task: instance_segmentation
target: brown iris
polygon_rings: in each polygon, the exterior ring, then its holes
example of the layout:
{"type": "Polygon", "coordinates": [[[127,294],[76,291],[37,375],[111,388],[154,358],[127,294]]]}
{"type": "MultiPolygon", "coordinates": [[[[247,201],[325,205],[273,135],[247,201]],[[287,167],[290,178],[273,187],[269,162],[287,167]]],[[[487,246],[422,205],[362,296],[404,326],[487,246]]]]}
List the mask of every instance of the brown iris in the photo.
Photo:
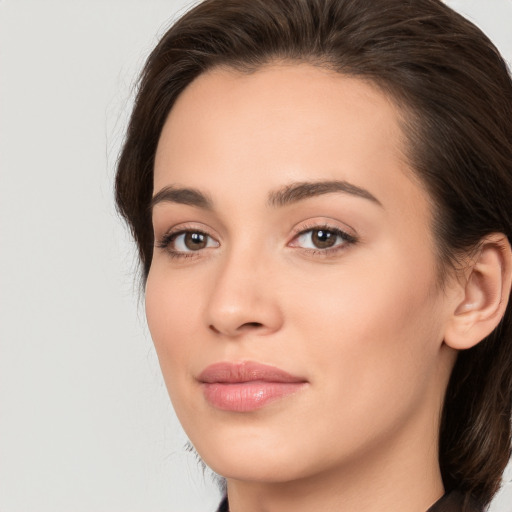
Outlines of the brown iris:
{"type": "Polygon", "coordinates": [[[207,246],[207,237],[204,233],[196,232],[186,232],[184,238],[184,243],[187,248],[188,249],[193,251],[202,249],[207,246]]]}
{"type": "Polygon", "coordinates": [[[332,247],[336,242],[337,234],[331,231],[321,229],[317,230],[313,230],[311,235],[313,244],[318,248],[323,249],[332,247]]]}

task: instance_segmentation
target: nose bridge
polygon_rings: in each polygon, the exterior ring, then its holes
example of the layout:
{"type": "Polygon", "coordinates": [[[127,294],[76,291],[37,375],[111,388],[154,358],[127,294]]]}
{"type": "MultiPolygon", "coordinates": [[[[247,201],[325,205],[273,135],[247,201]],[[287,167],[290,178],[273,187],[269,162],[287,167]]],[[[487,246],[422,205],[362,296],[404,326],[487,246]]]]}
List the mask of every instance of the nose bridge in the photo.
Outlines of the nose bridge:
{"type": "Polygon", "coordinates": [[[216,332],[231,336],[237,336],[249,330],[264,334],[272,332],[278,329],[283,321],[277,298],[273,292],[272,280],[268,278],[272,275],[269,257],[247,240],[247,242],[227,249],[223,258],[218,264],[217,273],[207,305],[206,320],[210,328],[216,332]]]}

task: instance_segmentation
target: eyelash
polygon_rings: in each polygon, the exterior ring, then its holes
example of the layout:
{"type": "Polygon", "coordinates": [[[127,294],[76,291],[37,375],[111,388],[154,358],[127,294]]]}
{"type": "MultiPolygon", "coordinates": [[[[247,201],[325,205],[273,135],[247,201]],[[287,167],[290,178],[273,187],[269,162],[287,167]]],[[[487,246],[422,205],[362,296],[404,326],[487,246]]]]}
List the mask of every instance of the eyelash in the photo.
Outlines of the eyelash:
{"type": "MultiPolygon", "coordinates": [[[[341,250],[344,250],[348,245],[352,245],[358,243],[358,238],[336,227],[325,224],[321,225],[316,224],[309,226],[303,226],[295,232],[292,242],[309,233],[324,231],[342,239],[342,243],[338,243],[332,247],[324,248],[302,248],[302,250],[312,255],[318,255],[322,257],[328,257],[341,250]]],[[[165,249],[172,258],[186,258],[195,257],[203,250],[192,251],[180,251],[173,249],[171,244],[180,236],[193,233],[205,236],[209,239],[214,240],[208,233],[199,229],[196,229],[192,228],[183,228],[177,231],[170,231],[163,235],[156,245],[159,249],[165,249]]],[[[295,245],[291,245],[291,247],[299,247],[295,245]]]]}
{"type": "Polygon", "coordinates": [[[157,246],[158,248],[167,250],[167,251],[172,258],[186,258],[195,257],[200,250],[187,252],[183,251],[179,251],[171,248],[171,244],[180,236],[192,233],[202,235],[210,239],[214,239],[208,233],[199,229],[189,228],[183,228],[177,231],[170,231],[163,235],[161,239],[158,241],[157,246]]]}

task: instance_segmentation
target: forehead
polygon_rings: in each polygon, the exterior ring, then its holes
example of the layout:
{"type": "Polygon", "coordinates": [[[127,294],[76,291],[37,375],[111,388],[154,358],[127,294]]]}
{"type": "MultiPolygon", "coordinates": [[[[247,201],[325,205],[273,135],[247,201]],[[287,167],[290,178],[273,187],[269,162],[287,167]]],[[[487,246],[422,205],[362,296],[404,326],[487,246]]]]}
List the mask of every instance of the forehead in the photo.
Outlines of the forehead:
{"type": "Polygon", "coordinates": [[[404,156],[404,139],[400,124],[400,113],[394,103],[375,86],[367,82],[308,64],[281,64],[266,66],[253,73],[243,73],[228,69],[216,69],[200,76],[186,88],[177,100],[162,130],[155,161],[155,191],[172,183],[195,187],[222,194],[227,185],[245,193],[262,194],[289,181],[332,180],[346,180],[375,192],[383,204],[387,201],[395,202],[395,208],[416,209],[418,196],[410,202],[411,195],[426,196],[425,192],[418,187],[404,156]]]}

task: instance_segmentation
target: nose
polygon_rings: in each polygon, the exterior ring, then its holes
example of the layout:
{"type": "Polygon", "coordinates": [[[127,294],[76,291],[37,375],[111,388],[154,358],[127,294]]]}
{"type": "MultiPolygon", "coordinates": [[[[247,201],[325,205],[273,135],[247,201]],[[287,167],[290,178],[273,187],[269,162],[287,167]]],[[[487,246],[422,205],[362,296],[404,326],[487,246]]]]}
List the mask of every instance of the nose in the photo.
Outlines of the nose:
{"type": "Polygon", "coordinates": [[[219,335],[236,338],[245,334],[266,335],[279,331],[283,323],[283,316],[277,295],[271,266],[260,258],[248,257],[248,251],[242,251],[238,254],[233,253],[216,268],[217,275],[213,282],[211,294],[207,302],[205,319],[209,329],[219,335]]]}

